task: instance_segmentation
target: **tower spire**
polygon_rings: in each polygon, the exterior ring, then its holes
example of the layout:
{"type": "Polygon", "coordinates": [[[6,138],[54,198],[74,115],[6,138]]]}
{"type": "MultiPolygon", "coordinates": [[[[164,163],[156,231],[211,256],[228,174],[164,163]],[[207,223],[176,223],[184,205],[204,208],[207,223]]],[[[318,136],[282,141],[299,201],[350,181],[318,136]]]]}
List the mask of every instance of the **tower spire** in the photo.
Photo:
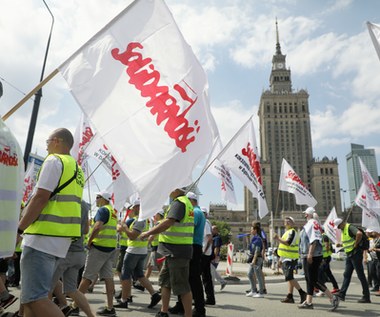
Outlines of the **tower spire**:
{"type": "Polygon", "coordinates": [[[282,55],[281,50],[281,48],[279,40],[279,34],[278,27],[277,16],[276,18],[276,24],[275,22],[276,26],[276,55],[282,55]]]}

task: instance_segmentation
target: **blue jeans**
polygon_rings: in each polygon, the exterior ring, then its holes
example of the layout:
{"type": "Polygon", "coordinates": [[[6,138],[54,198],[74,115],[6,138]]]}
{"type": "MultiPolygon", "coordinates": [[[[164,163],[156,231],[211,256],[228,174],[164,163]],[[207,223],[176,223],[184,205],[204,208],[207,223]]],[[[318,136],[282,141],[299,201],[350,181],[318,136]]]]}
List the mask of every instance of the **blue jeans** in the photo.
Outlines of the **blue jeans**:
{"type": "Polygon", "coordinates": [[[350,283],[353,271],[355,270],[360,281],[362,286],[362,293],[364,298],[370,299],[370,295],[368,283],[364,273],[363,262],[363,253],[360,249],[356,253],[346,258],[343,284],[340,290],[340,294],[345,297],[347,291],[350,283]]]}
{"type": "Polygon", "coordinates": [[[258,256],[256,265],[249,265],[249,267],[247,275],[248,276],[251,288],[251,291],[254,292],[257,290],[255,280],[255,276],[259,286],[259,290],[260,294],[263,294],[264,286],[263,276],[261,270],[262,272],[262,266],[263,260],[260,256],[259,258],[258,256]]]}

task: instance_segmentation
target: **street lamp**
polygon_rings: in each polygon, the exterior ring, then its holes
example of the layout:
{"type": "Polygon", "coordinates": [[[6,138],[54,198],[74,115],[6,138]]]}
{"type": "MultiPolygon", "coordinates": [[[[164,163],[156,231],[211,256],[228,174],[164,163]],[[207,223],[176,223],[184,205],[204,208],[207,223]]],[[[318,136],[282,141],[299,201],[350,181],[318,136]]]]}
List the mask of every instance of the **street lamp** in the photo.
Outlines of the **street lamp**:
{"type": "MultiPolygon", "coordinates": [[[[24,156],[25,169],[27,168],[28,158],[31,151],[35,129],[39,108],[40,102],[42,95],[42,88],[36,92],[33,107],[29,128],[26,145],[25,147],[24,156]]],[[[48,39],[44,58],[41,75],[40,82],[43,80],[46,63],[50,44],[54,22],[54,17],[50,9],[44,0],[43,1],[51,16],[52,20],[48,39]]]]}
{"type": "Polygon", "coordinates": [[[343,197],[343,212],[347,211],[346,210],[345,201],[345,193],[348,191],[342,188],[340,188],[340,191],[344,194],[342,195],[343,197]]]}

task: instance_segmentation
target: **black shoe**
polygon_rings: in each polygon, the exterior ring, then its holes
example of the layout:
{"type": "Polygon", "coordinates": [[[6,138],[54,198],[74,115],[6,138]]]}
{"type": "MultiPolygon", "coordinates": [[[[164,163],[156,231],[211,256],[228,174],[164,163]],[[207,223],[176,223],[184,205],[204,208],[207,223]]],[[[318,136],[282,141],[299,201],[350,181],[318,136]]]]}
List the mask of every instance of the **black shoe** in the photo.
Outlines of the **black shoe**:
{"type": "Polygon", "coordinates": [[[336,296],[338,296],[340,301],[343,301],[344,303],[345,299],[345,295],[344,295],[341,293],[337,293],[336,296]]]}
{"type": "Polygon", "coordinates": [[[294,298],[292,297],[286,297],[286,298],[281,300],[282,303],[295,303],[294,298]]]}
{"type": "Polygon", "coordinates": [[[115,296],[113,297],[117,300],[120,300],[122,295],[122,291],[121,290],[117,292],[115,292],[115,296]]]}
{"type": "Polygon", "coordinates": [[[107,307],[103,307],[105,308],[99,308],[101,309],[97,310],[97,315],[104,316],[115,317],[116,315],[115,309],[113,308],[109,310],[107,307]]]}
{"type": "Polygon", "coordinates": [[[168,309],[169,313],[174,314],[184,314],[184,309],[182,304],[179,304],[177,301],[176,305],[168,309]]]}
{"type": "Polygon", "coordinates": [[[206,317],[206,313],[205,312],[201,313],[199,312],[195,309],[193,309],[192,313],[192,317],[206,317]]]}
{"type": "Polygon", "coordinates": [[[165,313],[160,311],[154,316],[157,317],[169,317],[168,313],[165,313]]]}
{"type": "Polygon", "coordinates": [[[80,307],[75,307],[77,308],[72,308],[70,314],[70,316],[79,316],[79,311],[80,313],[79,308],[80,307]]]}
{"type": "Polygon", "coordinates": [[[74,310],[69,306],[65,306],[65,307],[61,309],[61,310],[65,317],[67,317],[71,315],[71,311],[74,310]]]}
{"type": "Polygon", "coordinates": [[[125,302],[121,301],[119,302],[112,307],[116,308],[128,309],[128,302],[125,302]]]}
{"type": "Polygon", "coordinates": [[[369,291],[374,292],[378,292],[379,290],[379,288],[373,288],[369,291]]]}
{"type": "Polygon", "coordinates": [[[139,290],[143,292],[145,291],[145,288],[140,284],[135,284],[137,283],[133,284],[133,286],[134,288],[139,290]]]}
{"type": "Polygon", "coordinates": [[[356,302],[360,303],[371,303],[371,300],[368,298],[363,297],[356,302]]]}
{"type": "Polygon", "coordinates": [[[18,298],[11,294],[9,294],[9,297],[5,300],[1,300],[0,305],[0,307],[4,309],[4,310],[8,307],[12,305],[18,298]]]}
{"type": "Polygon", "coordinates": [[[263,290],[263,294],[267,294],[267,291],[265,287],[263,290]]]}
{"type": "Polygon", "coordinates": [[[151,297],[151,301],[149,305],[146,307],[151,308],[152,308],[156,305],[158,304],[158,303],[161,299],[161,295],[158,292],[154,293],[151,297]]]}
{"type": "Polygon", "coordinates": [[[215,305],[215,303],[216,305],[215,300],[213,300],[207,299],[205,302],[206,305],[215,305]]]}

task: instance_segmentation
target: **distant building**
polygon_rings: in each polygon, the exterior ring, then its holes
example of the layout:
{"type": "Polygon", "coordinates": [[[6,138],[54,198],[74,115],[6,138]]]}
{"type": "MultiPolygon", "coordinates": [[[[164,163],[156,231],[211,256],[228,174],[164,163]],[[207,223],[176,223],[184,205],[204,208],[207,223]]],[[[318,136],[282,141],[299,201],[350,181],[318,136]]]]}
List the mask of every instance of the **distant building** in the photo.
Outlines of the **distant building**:
{"type": "Polygon", "coordinates": [[[364,148],[364,145],[355,144],[351,144],[351,152],[346,155],[347,168],[348,180],[349,189],[348,189],[350,201],[351,202],[355,201],[356,194],[360,188],[362,181],[361,170],[360,166],[359,159],[360,158],[367,168],[372,177],[374,181],[378,180],[378,173],[375,153],[375,149],[368,149],[364,148]]]}

